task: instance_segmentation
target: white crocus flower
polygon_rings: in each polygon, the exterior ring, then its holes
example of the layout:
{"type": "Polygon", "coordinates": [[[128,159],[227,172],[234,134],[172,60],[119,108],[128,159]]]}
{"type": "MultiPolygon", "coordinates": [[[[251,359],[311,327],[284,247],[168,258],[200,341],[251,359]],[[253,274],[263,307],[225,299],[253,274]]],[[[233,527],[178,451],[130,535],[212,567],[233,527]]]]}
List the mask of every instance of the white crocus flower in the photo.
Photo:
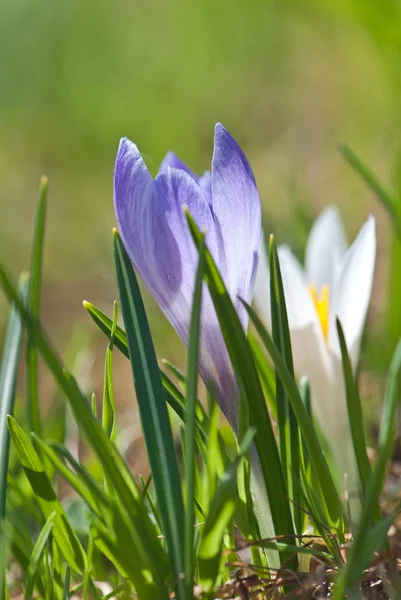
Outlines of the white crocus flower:
{"type": "MultiPolygon", "coordinates": [[[[339,471],[339,484],[344,490],[343,475],[348,473],[348,489],[351,494],[357,492],[356,466],[352,448],[352,442],[347,413],[340,347],[336,327],[336,316],[341,321],[354,372],[357,366],[363,329],[371,294],[376,251],[375,220],[371,215],[361,229],[353,244],[348,249],[342,223],[336,207],[328,207],[318,218],[311,229],[306,248],[305,269],[299,262],[288,247],[282,245],[278,250],[288,315],[295,369],[299,376],[306,375],[310,381],[313,411],[330,446],[339,471]]],[[[254,298],[257,309],[266,325],[271,329],[269,271],[266,253],[261,251],[254,298]]]]}

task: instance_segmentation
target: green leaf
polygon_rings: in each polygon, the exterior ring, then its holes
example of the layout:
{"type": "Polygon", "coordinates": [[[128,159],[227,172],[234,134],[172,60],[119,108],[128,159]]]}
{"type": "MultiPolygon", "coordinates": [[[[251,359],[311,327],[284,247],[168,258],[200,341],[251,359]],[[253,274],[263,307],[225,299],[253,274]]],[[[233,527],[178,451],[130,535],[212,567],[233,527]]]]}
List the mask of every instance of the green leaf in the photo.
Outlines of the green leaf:
{"type": "Polygon", "coordinates": [[[69,600],[70,594],[69,596],[70,578],[70,570],[69,566],[67,566],[65,575],[64,584],[63,596],[63,600],[69,600]]]}
{"type": "Polygon", "coordinates": [[[395,518],[396,514],[391,514],[383,519],[375,523],[374,526],[368,529],[364,537],[364,542],[360,552],[356,557],[352,571],[350,574],[347,587],[351,589],[355,587],[359,583],[361,575],[365,569],[369,567],[376,553],[377,553],[384,548],[387,541],[387,536],[389,529],[395,518]]]}
{"type": "Polygon", "coordinates": [[[194,528],[195,524],[194,513],[195,467],[196,452],[195,439],[198,373],[200,334],[200,318],[202,302],[202,294],[204,267],[204,239],[199,251],[199,262],[196,275],[189,332],[188,351],[188,359],[186,383],[186,393],[187,403],[185,437],[186,455],[186,507],[184,541],[185,556],[184,556],[186,597],[190,600],[193,596],[194,562],[194,528]]]}
{"type": "Polygon", "coordinates": [[[376,195],[387,211],[389,215],[395,231],[398,237],[401,238],[401,200],[394,192],[383,185],[372,171],[355,153],[347,144],[340,146],[340,152],[351,166],[362,178],[368,186],[376,195]]]}
{"type": "Polygon", "coordinates": [[[112,327],[110,334],[110,340],[106,352],[105,368],[104,389],[102,415],[102,422],[103,428],[106,432],[109,438],[113,439],[116,420],[116,413],[113,388],[112,373],[112,361],[114,340],[117,324],[118,312],[117,303],[114,302],[112,327]]]}
{"type": "MultiPolygon", "coordinates": [[[[354,579],[360,576],[360,562],[366,545],[369,532],[369,524],[373,519],[384,485],[388,464],[391,458],[396,432],[396,416],[400,400],[399,392],[401,367],[401,339],[396,349],[389,369],[379,436],[379,445],[376,463],[370,478],[362,511],[351,548],[348,555],[347,565],[338,576],[332,600],[342,600],[347,589],[353,585],[354,579]]],[[[375,531],[381,531],[379,523],[373,529],[375,531]]],[[[371,537],[371,541],[378,540],[376,534],[371,537]]],[[[379,545],[375,550],[380,550],[379,545]]]]}
{"type": "Polygon", "coordinates": [[[65,370],[60,360],[37,322],[33,320],[21,301],[15,288],[3,265],[0,263],[0,282],[9,300],[14,302],[20,313],[45,362],[68,400],[81,430],[94,452],[98,457],[111,482],[118,497],[121,510],[115,515],[116,525],[119,529],[119,534],[125,541],[125,547],[121,545],[114,545],[114,554],[108,553],[109,558],[116,563],[117,559],[123,562],[132,579],[138,594],[146,600],[167,597],[166,578],[168,574],[166,557],[157,539],[155,530],[142,504],[139,492],[131,475],[116,448],[102,429],[101,424],[93,416],[87,402],[72,375],[65,370]]]}
{"type": "MultiPolygon", "coordinates": [[[[285,534],[290,535],[294,533],[291,513],[277,446],[265,400],[249,344],[236,311],[219,272],[207,247],[205,253],[205,280],[208,286],[219,321],[229,355],[236,374],[239,380],[248,405],[249,420],[250,426],[256,428],[255,441],[263,481],[259,483],[259,503],[255,505],[260,530],[262,535],[268,532],[269,528],[265,519],[266,507],[266,502],[262,496],[262,486],[266,488],[274,527],[275,534],[285,534]]],[[[193,240],[199,251],[202,241],[202,236],[191,216],[187,212],[187,219],[193,240]]],[[[253,463],[254,476],[259,478],[259,468],[253,463]]]]}
{"type": "Polygon", "coordinates": [[[198,555],[199,583],[206,593],[213,590],[219,571],[221,561],[223,537],[227,528],[232,521],[235,513],[238,501],[237,474],[240,463],[243,458],[249,451],[255,432],[254,430],[248,430],[241,443],[237,457],[222,476],[212,500],[201,535],[200,545],[198,555]]]}
{"type": "MultiPolygon", "coordinates": [[[[366,449],[366,442],[363,424],[363,418],[360,398],[358,388],[354,378],[352,367],[350,360],[342,327],[340,321],[336,319],[337,332],[338,332],[342,358],[342,363],[346,392],[347,408],[355,455],[358,467],[363,500],[365,498],[367,486],[372,473],[366,449]]],[[[375,520],[380,520],[380,510],[377,504],[373,515],[375,520]]]]}
{"type": "MultiPolygon", "coordinates": [[[[9,452],[10,437],[7,425],[7,414],[13,414],[15,397],[16,380],[22,340],[23,334],[23,329],[20,316],[16,307],[12,306],[10,314],[0,370],[0,520],[4,519],[6,514],[6,495],[9,452]]],[[[26,275],[21,275],[19,282],[19,295],[23,303],[27,294],[28,282],[26,275]]]]}
{"type": "MultiPolygon", "coordinates": [[[[166,401],[183,422],[185,422],[185,416],[186,406],[185,399],[182,393],[166,374],[160,369],[162,381],[166,396],[166,401]]],[[[103,333],[110,338],[112,327],[112,320],[91,303],[84,301],[83,303],[84,307],[103,333]]],[[[114,344],[129,360],[129,354],[127,338],[124,330],[117,326],[115,331],[114,340],[114,344]]],[[[196,424],[198,430],[205,442],[206,434],[201,420],[197,414],[196,424]]]]}
{"type": "Polygon", "coordinates": [[[139,288],[133,268],[119,236],[115,230],[114,242],[115,263],[123,317],[126,330],[132,368],[142,427],[153,478],[159,510],[162,521],[178,597],[186,598],[181,577],[184,570],[184,510],[177,462],[169,417],[158,365],[148,324],[139,288]]]}
{"type": "Polygon", "coordinates": [[[48,516],[44,525],[37,539],[31,555],[29,565],[26,572],[25,581],[25,599],[31,600],[34,589],[35,581],[39,565],[45,545],[48,539],[58,514],[55,510],[48,516]]]}
{"type": "Polygon", "coordinates": [[[275,375],[271,366],[266,359],[265,355],[260,346],[259,342],[251,332],[248,332],[248,339],[252,352],[253,358],[255,362],[262,386],[265,397],[269,408],[274,420],[277,420],[277,406],[275,388],[275,375]]]}
{"type": "MultiPolygon", "coordinates": [[[[300,454],[300,437],[298,424],[285,387],[281,380],[280,375],[276,368],[276,397],[280,454],[281,462],[284,467],[284,473],[290,498],[294,501],[292,507],[295,529],[298,534],[302,534],[303,519],[300,481],[299,476],[301,463],[300,454]]],[[[272,327],[273,339],[284,360],[291,377],[295,381],[293,360],[288,319],[281,273],[277,251],[273,236],[271,236],[269,248],[270,268],[270,290],[272,327]]],[[[291,567],[296,570],[296,556],[291,567]]]]}
{"type": "Polygon", "coordinates": [[[315,472],[317,479],[320,483],[332,524],[342,538],[344,527],[341,502],[336,488],[311,420],[292,375],[288,369],[284,360],[269,334],[255,312],[249,305],[243,302],[253,323],[261,339],[272,359],[282,382],[288,392],[288,396],[297,419],[299,427],[308,450],[310,460],[315,472]]]}
{"type": "Polygon", "coordinates": [[[8,420],[9,429],[19,460],[23,467],[39,505],[44,518],[47,519],[55,511],[56,515],[53,526],[53,534],[59,548],[66,561],[75,572],[82,573],[85,567],[85,557],[84,552],[78,539],[71,527],[64,511],[58,500],[44,469],[43,465],[40,459],[28,437],[19,426],[13,418],[9,415],[8,420]]]}
{"type": "MultiPolygon", "coordinates": [[[[39,201],[37,207],[34,236],[32,245],[29,289],[28,300],[28,309],[34,318],[39,318],[40,308],[40,299],[42,275],[43,251],[44,246],[45,226],[47,207],[47,192],[48,182],[47,177],[42,177],[40,183],[39,201]]],[[[28,338],[27,347],[27,397],[28,417],[31,430],[40,435],[41,431],[41,426],[38,391],[38,357],[35,345],[28,338]]]]}
{"type": "Polygon", "coordinates": [[[56,442],[46,444],[35,434],[31,434],[35,444],[39,447],[41,452],[50,462],[61,475],[85,502],[88,506],[96,515],[100,517],[105,508],[109,508],[111,503],[103,491],[82,466],[77,463],[68,450],[56,442]],[[64,464],[55,451],[54,448],[66,458],[74,468],[77,474],[72,471],[64,464]]]}
{"type": "Polygon", "coordinates": [[[185,390],[187,384],[185,375],[184,374],[179,368],[170,361],[167,359],[162,359],[161,361],[164,366],[166,366],[177,379],[182,388],[185,390]]]}

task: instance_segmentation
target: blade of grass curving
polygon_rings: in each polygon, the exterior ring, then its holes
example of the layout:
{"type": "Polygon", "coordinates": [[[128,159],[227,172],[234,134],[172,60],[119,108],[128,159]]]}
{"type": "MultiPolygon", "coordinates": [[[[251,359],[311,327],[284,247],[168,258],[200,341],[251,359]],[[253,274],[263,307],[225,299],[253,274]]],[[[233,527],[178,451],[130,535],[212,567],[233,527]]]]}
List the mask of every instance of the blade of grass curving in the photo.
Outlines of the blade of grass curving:
{"type": "Polygon", "coordinates": [[[25,598],[28,600],[32,598],[37,574],[43,551],[57,517],[57,512],[53,511],[48,517],[37,539],[31,555],[29,565],[26,572],[25,579],[25,598]]]}
{"type": "Polygon", "coordinates": [[[176,586],[178,598],[186,598],[185,588],[181,577],[184,571],[184,541],[183,537],[184,527],[183,511],[184,511],[178,468],[170,422],[158,364],[141,295],[135,274],[127,254],[117,231],[114,231],[114,244],[115,264],[123,317],[126,331],[139,410],[161,518],[176,586]]]}
{"type": "MultiPolygon", "coordinates": [[[[298,534],[302,534],[303,514],[301,510],[302,499],[299,475],[301,462],[300,435],[298,424],[286,389],[276,368],[276,397],[278,421],[279,443],[281,454],[281,460],[284,465],[284,474],[287,468],[287,486],[290,496],[293,501],[292,507],[295,529],[298,534]]],[[[283,285],[277,250],[273,236],[270,236],[269,252],[270,264],[270,283],[271,313],[273,340],[279,350],[294,381],[295,377],[288,319],[283,285]]]]}
{"type": "Polygon", "coordinates": [[[362,513],[355,533],[354,540],[348,555],[347,565],[338,576],[333,596],[333,600],[342,600],[346,591],[352,584],[355,578],[360,577],[359,562],[364,549],[369,531],[369,524],[372,520],[383,489],[388,464],[390,460],[396,432],[396,416],[400,400],[399,392],[401,367],[401,340],[400,340],[393,356],[389,369],[379,436],[377,460],[368,485],[365,501],[362,508],[362,513]]]}
{"type": "Polygon", "coordinates": [[[46,444],[35,434],[31,434],[34,441],[41,451],[60,474],[86,503],[95,514],[100,517],[103,511],[110,508],[110,501],[103,491],[87,472],[76,462],[66,449],[65,451],[74,462],[75,470],[79,467],[78,475],[72,471],[64,464],[50,444],[46,444]]]}
{"type": "MultiPolygon", "coordinates": [[[[7,425],[7,414],[13,414],[16,389],[16,380],[23,335],[23,326],[17,309],[13,304],[11,308],[0,368],[0,523],[6,516],[6,503],[7,477],[9,457],[10,436],[7,425]]],[[[6,538],[0,534],[0,600],[3,600],[5,592],[6,538]]],[[[26,301],[28,286],[27,276],[23,273],[19,280],[19,294],[22,302],[26,301]]]]}
{"type": "Polygon", "coordinates": [[[118,311],[117,303],[114,301],[112,326],[110,334],[110,340],[106,351],[105,368],[104,388],[102,414],[102,422],[103,428],[106,432],[109,438],[113,439],[114,430],[115,430],[116,415],[112,376],[112,362],[114,339],[117,325],[118,311]]]}
{"type": "MultiPolygon", "coordinates": [[[[16,380],[22,340],[23,334],[23,329],[20,316],[17,308],[13,305],[11,309],[6,336],[0,370],[0,520],[5,519],[6,509],[6,495],[10,437],[7,425],[7,414],[13,414],[15,395],[16,380]]],[[[19,296],[24,303],[28,288],[28,280],[25,274],[20,276],[19,285],[19,296]]]]}
{"type": "MultiPolygon", "coordinates": [[[[44,246],[45,226],[47,207],[47,200],[48,178],[43,176],[40,182],[39,200],[37,208],[33,242],[32,246],[30,276],[28,299],[28,309],[34,318],[38,318],[40,311],[40,298],[42,275],[43,251],[44,246]]],[[[38,387],[38,357],[37,350],[34,344],[28,338],[26,355],[27,359],[27,410],[30,429],[40,435],[41,431],[41,423],[39,406],[38,387]]]]}
{"type": "Polygon", "coordinates": [[[184,547],[185,553],[184,558],[186,595],[188,599],[193,596],[194,562],[194,531],[195,521],[194,517],[195,461],[196,457],[195,436],[197,396],[200,331],[200,318],[202,303],[202,294],[204,267],[204,236],[199,251],[199,261],[196,275],[189,331],[188,352],[188,359],[186,383],[186,397],[187,403],[185,436],[186,456],[186,504],[184,540],[184,547]]]}
{"type": "MultiPolygon", "coordinates": [[[[366,441],[363,423],[363,418],[359,391],[354,376],[341,323],[337,318],[336,323],[339,339],[342,358],[342,363],[345,386],[348,415],[356,461],[358,466],[362,495],[363,500],[366,495],[366,491],[372,472],[366,449],[366,441]]],[[[380,520],[380,510],[378,504],[374,511],[373,517],[375,521],[380,520]]]]}
{"type": "Polygon", "coordinates": [[[310,459],[317,477],[320,483],[327,507],[333,526],[337,531],[341,538],[343,537],[344,526],[341,501],[336,488],[317,436],[310,418],[301,397],[297,386],[280,352],[275,345],[270,335],[265,328],[256,313],[247,303],[243,303],[261,339],[272,359],[283,383],[287,390],[289,399],[291,403],[308,450],[310,459]]]}
{"type": "Polygon", "coordinates": [[[23,467],[39,505],[44,518],[47,519],[54,510],[56,514],[53,526],[53,535],[62,554],[67,562],[74,571],[78,573],[82,573],[85,567],[85,555],[83,549],[66,516],[65,512],[57,498],[53,488],[45,472],[43,465],[30,440],[13,418],[10,415],[7,420],[11,436],[20,462],[23,467]]]}
{"type": "MultiPolygon", "coordinates": [[[[219,272],[207,247],[205,253],[205,274],[204,278],[208,286],[232,364],[239,379],[248,404],[249,419],[250,425],[256,429],[255,441],[260,467],[253,465],[254,475],[260,479],[259,474],[261,470],[263,480],[258,483],[262,491],[262,485],[266,489],[270,506],[271,514],[276,534],[286,534],[290,535],[294,533],[291,513],[281,465],[276,442],[266,404],[262,389],[249,344],[236,311],[219,272]]],[[[193,240],[198,250],[202,241],[202,236],[190,214],[186,213],[187,219],[193,240]]],[[[266,510],[265,499],[260,499],[264,506],[255,506],[258,516],[259,525],[262,535],[264,531],[271,530],[265,515],[261,512],[266,510]]]]}
{"type": "Polygon", "coordinates": [[[170,361],[167,359],[162,359],[161,361],[164,366],[166,366],[177,379],[179,383],[183,388],[184,389],[186,388],[187,382],[185,374],[175,365],[170,361]]]}
{"type": "MultiPolygon", "coordinates": [[[[138,593],[141,597],[151,600],[167,597],[166,580],[168,572],[165,554],[161,547],[152,524],[140,500],[140,492],[135,486],[131,475],[113,443],[109,439],[103,430],[98,420],[94,418],[86,400],[72,375],[65,370],[59,358],[37,322],[33,321],[19,297],[15,287],[2,264],[0,262],[0,283],[8,299],[15,304],[37,346],[44,361],[68,400],[81,430],[109,476],[123,508],[115,517],[124,522],[124,527],[119,524],[121,532],[130,544],[129,553],[122,556],[138,593]],[[153,581],[149,580],[152,575],[153,581]]],[[[113,563],[113,555],[108,556],[113,563]]],[[[114,552],[119,552],[117,547],[114,552]]]]}
{"type": "MultiPolygon", "coordinates": [[[[185,403],[185,399],[182,393],[166,374],[160,369],[163,386],[166,394],[166,401],[183,422],[185,422],[185,414],[186,408],[185,403]]],[[[112,320],[91,303],[84,301],[83,303],[84,307],[103,333],[110,338],[112,327],[112,320]]],[[[117,325],[115,332],[114,340],[114,344],[129,360],[129,353],[126,332],[117,325]]],[[[202,422],[200,418],[202,411],[197,414],[197,427],[203,439],[206,440],[206,434],[202,422]]]]}
{"type": "Polygon", "coordinates": [[[218,573],[221,560],[223,536],[235,513],[238,501],[237,474],[240,463],[244,456],[249,452],[252,440],[255,434],[255,430],[249,430],[244,436],[240,446],[238,455],[223,475],[220,480],[210,505],[204,526],[202,530],[198,555],[199,583],[203,589],[207,593],[213,590],[218,573]]]}
{"type": "Polygon", "coordinates": [[[339,149],[342,155],[350,165],[362,178],[368,186],[375,194],[384,206],[388,213],[397,236],[401,238],[401,201],[397,194],[384,186],[373,172],[355,153],[347,144],[342,144],[339,149]]]}

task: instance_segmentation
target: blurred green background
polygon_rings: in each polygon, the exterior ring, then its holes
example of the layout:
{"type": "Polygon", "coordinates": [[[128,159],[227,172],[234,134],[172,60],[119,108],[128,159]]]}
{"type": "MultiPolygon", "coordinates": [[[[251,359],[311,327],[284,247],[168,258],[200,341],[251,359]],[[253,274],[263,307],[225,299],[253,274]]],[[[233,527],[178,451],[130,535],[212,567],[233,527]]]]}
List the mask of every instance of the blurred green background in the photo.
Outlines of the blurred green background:
{"type": "MultiPolygon", "coordinates": [[[[81,332],[94,333],[95,328],[83,310],[81,301],[86,298],[108,312],[117,294],[113,271],[111,229],[115,223],[112,199],[113,168],[119,137],[128,136],[139,145],[153,173],[167,150],[172,149],[200,173],[210,165],[214,123],[220,120],[238,140],[253,166],[263,203],[265,228],[300,251],[313,217],[330,202],[340,205],[351,240],[370,211],[378,218],[379,251],[370,323],[372,333],[381,328],[388,277],[390,249],[388,220],[380,206],[336,150],[340,142],[347,141],[384,181],[397,187],[400,160],[401,40],[401,4],[395,0],[282,1],[190,0],[2,0],[0,8],[0,253],[15,273],[29,265],[29,254],[39,177],[48,174],[50,199],[45,257],[43,321],[62,350],[79,323],[81,332]]],[[[181,361],[183,354],[168,326],[147,296],[161,355],[181,361]]],[[[7,314],[5,300],[0,300],[2,324],[7,314]]],[[[106,340],[99,339],[99,355],[102,361],[106,340]]]]}

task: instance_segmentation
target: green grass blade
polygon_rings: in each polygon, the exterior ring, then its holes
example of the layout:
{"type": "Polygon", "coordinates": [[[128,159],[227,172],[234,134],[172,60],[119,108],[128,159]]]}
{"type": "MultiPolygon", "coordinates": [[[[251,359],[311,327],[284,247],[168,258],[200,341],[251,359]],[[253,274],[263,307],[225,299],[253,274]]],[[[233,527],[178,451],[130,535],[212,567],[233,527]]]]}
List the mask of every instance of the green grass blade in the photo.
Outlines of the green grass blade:
{"type": "Polygon", "coordinates": [[[19,426],[13,418],[9,415],[8,420],[9,429],[17,454],[18,458],[23,467],[39,505],[44,518],[47,519],[54,510],[57,513],[54,521],[53,530],[53,534],[62,555],[73,570],[78,573],[82,573],[85,567],[85,555],[82,547],[70,524],[62,507],[47,476],[42,463],[31,442],[28,437],[19,426]]]}
{"type": "Polygon", "coordinates": [[[333,525],[341,537],[344,531],[344,527],[341,502],[327,463],[323,453],[312,423],[299,392],[298,388],[280,352],[275,345],[270,335],[265,328],[254,310],[248,305],[244,303],[251,319],[262,341],[271,357],[280,376],[280,378],[288,393],[288,396],[295,414],[304,440],[308,450],[310,459],[323,492],[327,508],[333,525]]]}
{"type": "MultiPolygon", "coordinates": [[[[32,247],[28,303],[28,309],[34,318],[39,318],[40,308],[40,299],[42,276],[43,250],[44,246],[45,226],[47,207],[47,195],[48,181],[46,177],[42,177],[40,183],[39,201],[36,214],[35,229],[32,247]]],[[[27,347],[27,401],[28,417],[31,430],[40,435],[41,431],[41,426],[38,391],[38,360],[37,349],[28,338],[27,347]]]]}
{"type": "MultiPolygon", "coordinates": [[[[16,380],[22,340],[23,334],[23,328],[18,310],[15,306],[12,306],[10,314],[0,369],[0,520],[5,519],[6,509],[6,493],[10,437],[7,424],[7,414],[13,414],[15,395],[16,380]]],[[[19,292],[21,301],[25,302],[28,286],[28,281],[25,275],[20,277],[19,286],[19,292]]]]}
{"type": "MultiPolygon", "coordinates": [[[[95,514],[100,517],[105,507],[108,508],[110,503],[107,497],[99,486],[83,468],[75,462],[76,471],[79,467],[79,476],[72,471],[65,465],[51,446],[41,441],[36,434],[32,434],[35,445],[39,447],[41,452],[49,461],[60,474],[86,503],[95,514]]],[[[70,454],[69,459],[74,460],[70,454]]],[[[68,450],[64,449],[68,455],[68,450]]]]}
{"type": "Polygon", "coordinates": [[[102,422],[103,428],[106,432],[109,438],[113,439],[116,420],[116,414],[112,376],[112,361],[114,340],[117,324],[118,312],[117,303],[114,301],[112,328],[111,326],[110,339],[106,352],[103,402],[102,415],[102,422]]]}
{"type": "Polygon", "coordinates": [[[222,550],[222,542],[224,534],[227,528],[232,521],[235,513],[238,501],[237,474],[240,463],[244,456],[248,454],[255,431],[248,430],[243,439],[240,446],[238,455],[221,478],[211,502],[204,526],[202,530],[198,556],[199,578],[199,583],[206,593],[213,590],[220,566],[222,550]]]}
{"type": "Polygon", "coordinates": [[[55,511],[48,516],[44,525],[37,539],[31,555],[29,565],[26,572],[25,581],[25,599],[30,600],[32,597],[34,587],[39,565],[45,545],[48,539],[54,524],[57,517],[57,512],[55,511]]]}
{"type": "MultiPolygon", "coordinates": [[[[118,496],[122,510],[117,515],[121,536],[125,536],[130,544],[129,551],[120,556],[133,581],[138,594],[147,600],[167,597],[166,578],[168,573],[166,557],[157,539],[155,530],[140,500],[140,492],[133,484],[133,480],[115,446],[109,439],[103,430],[98,420],[94,418],[87,402],[74,379],[64,368],[59,358],[38,323],[33,321],[19,297],[16,289],[2,264],[0,264],[0,283],[8,299],[16,305],[44,361],[67,398],[82,432],[107,473],[118,496]],[[120,522],[125,522],[123,527],[120,522]]],[[[108,554],[109,558],[113,563],[114,554],[108,554]]],[[[114,545],[114,553],[118,553],[120,549],[114,545]]]]}
{"type": "Polygon", "coordinates": [[[126,331],[139,410],[161,518],[177,589],[178,598],[185,598],[183,582],[181,578],[184,571],[184,521],[183,514],[184,510],[177,462],[165,396],[149,327],[139,288],[134,271],[118,233],[114,232],[114,243],[115,263],[123,317],[126,331]]]}
{"type": "Polygon", "coordinates": [[[200,333],[200,318],[202,302],[202,294],[204,267],[204,240],[199,251],[199,262],[195,282],[192,310],[189,331],[187,376],[186,381],[186,393],[187,403],[185,437],[186,455],[186,503],[184,545],[185,553],[184,557],[186,597],[189,599],[193,597],[194,561],[194,528],[195,524],[194,515],[195,463],[195,436],[199,355],[200,333]]]}
{"type": "MultiPolygon", "coordinates": [[[[276,396],[280,453],[282,463],[287,474],[287,486],[290,496],[293,501],[292,510],[294,518],[295,529],[298,534],[302,534],[303,514],[301,510],[302,500],[299,474],[301,461],[300,456],[300,437],[298,424],[286,390],[276,369],[276,396]]],[[[289,326],[282,279],[277,251],[273,236],[271,236],[269,248],[270,266],[270,288],[272,325],[273,339],[282,356],[293,379],[295,378],[289,326]]]]}
{"type": "Polygon", "coordinates": [[[391,514],[375,523],[366,533],[361,551],[356,558],[355,562],[347,584],[348,588],[352,590],[360,582],[360,578],[363,571],[369,567],[377,553],[384,548],[387,541],[387,534],[395,518],[396,514],[391,514]]]}
{"type": "MultiPolygon", "coordinates": [[[[270,508],[276,534],[290,534],[294,533],[291,513],[277,446],[261,385],[252,355],[250,347],[238,316],[219,272],[207,247],[205,254],[205,280],[208,286],[232,364],[239,380],[248,405],[249,420],[250,426],[256,429],[255,442],[263,478],[261,484],[265,486],[269,500],[270,508]]],[[[202,242],[202,236],[191,216],[187,213],[187,218],[193,240],[199,250],[202,242]]],[[[258,520],[262,535],[266,525],[263,521],[265,517],[259,513],[258,520]]],[[[255,509],[261,512],[266,509],[264,505],[255,509]]]]}
{"type": "Polygon", "coordinates": [[[185,389],[187,384],[185,375],[184,374],[179,368],[170,361],[167,359],[162,359],[161,361],[164,366],[166,366],[177,379],[182,388],[185,389]]]}
{"type": "Polygon", "coordinates": [[[67,566],[65,576],[64,583],[63,596],[63,600],[69,600],[70,594],[69,595],[70,581],[70,570],[69,566],[67,566]]]}
{"type": "Polygon", "coordinates": [[[248,332],[248,339],[252,352],[253,358],[255,362],[262,386],[265,397],[269,408],[274,420],[277,420],[277,406],[275,390],[275,378],[274,371],[266,359],[265,355],[261,348],[258,340],[254,336],[252,332],[248,332]]]}
{"type": "MultiPolygon", "coordinates": [[[[401,362],[401,339],[395,351],[389,370],[381,423],[379,435],[379,443],[377,459],[367,489],[365,501],[362,508],[362,512],[348,557],[347,565],[338,577],[333,597],[334,600],[342,600],[346,590],[353,584],[354,578],[360,577],[360,558],[364,550],[369,532],[369,524],[373,518],[384,486],[385,478],[393,447],[396,433],[396,416],[400,400],[399,392],[400,386],[401,362]]],[[[380,551],[380,546],[375,549],[380,551]]]]}
{"type": "MultiPolygon", "coordinates": [[[[160,369],[162,381],[166,396],[166,401],[183,422],[185,422],[186,403],[183,394],[166,374],[160,369]]],[[[112,327],[112,320],[91,303],[84,301],[84,307],[103,333],[110,338],[112,327]]],[[[114,340],[114,344],[129,360],[129,352],[126,334],[124,330],[117,326],[115,331],[114,340]]],[[[197,427],[204,441],[206,440],[206,434],[201,420],[197,414],[197,427]]]]}
{"type": "Polygon", "coordinates": [[[360,175],[367,185],[375,194],[384,206],[388,213],[395,231],[398,237],[401,238],[401,200],[394,192],[383,185],[372,171],[355,153],[348,145],[345,144],[340,147],[340,151],[343,156],[355,171],[360,175]]]}
{"type": "MultiPolygon", "coordinates": [[[[340,321],[336,319],[337,332],[338,332],[342,358],[342,363],[345,385],[348,414],[355,455],[358,467],[362,494],[362,500],[366,495],[366,491],[372,472],[366,449],[366,442],[363,422],[363,418],[359,391],[354,376],[350,360],[342,327],[340,321]]],[[[380,517],[379,507],[377,504],[374,514],[374,519],[379,521],[380,517]]]]}
{"type": "MultiPolygon", "coordinates": [[[[6,504],[7,478],[9,458],[10,436],[7,424],[7,414],[13,414],[16,389],[16,381],[23,334],[23,327],[17,307],[13,305],[11,308],[0,368],[0,524],[6,516],[6,504]]],[[[0,600],[4,600],[6,589],[5,567],[7,560],[7,548],[6,538],[0,531],[0,600]]],[[[24,273],[19,279],[19,294],[21,302],[25,303],[28,290],[28,279],[24,273]]]]}
{"type": "MultiPolygon", "coordinates": [[[[307,377],[303,376],[300,380],[299,385],[299,389],[300,395],[310,419],[313,427],[313,418],[311,400],[311,394],[309,381],[307,377]]],[[[307,471],[309,463],[310,463],[308,453],[307,447],[303,438],[302,437],[303,460],[305,471],[307,471]]]]}

